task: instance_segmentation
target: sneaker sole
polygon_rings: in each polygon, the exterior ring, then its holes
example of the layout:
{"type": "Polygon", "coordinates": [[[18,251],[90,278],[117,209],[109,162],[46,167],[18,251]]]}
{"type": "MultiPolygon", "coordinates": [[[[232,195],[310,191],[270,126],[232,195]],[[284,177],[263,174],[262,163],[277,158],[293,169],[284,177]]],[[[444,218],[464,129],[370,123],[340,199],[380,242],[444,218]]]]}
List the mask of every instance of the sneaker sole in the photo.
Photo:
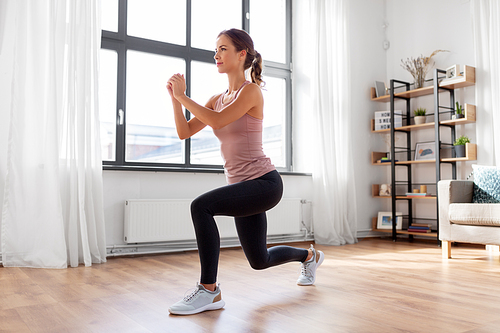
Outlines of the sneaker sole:
{"type": "Polygon", "coordinates": [[[225,305],[224,299],[214,303],[211,303],[207,305],[200,308],[186,311],[181,311],[173,310],[170,308],[168,309],[169,313],[176,315],[190,315],[200,313],[205,311],[218,310],[224,307],[225,305]]]}
{"type": "Polygon", "coordinates": [[[318,252],[320,255],[319,261],[318,262],[314,270],[314,278],[312,282],[310,283],[298,283],[300,282],[296,283],[301,286],[309,286],[314,284],[315,282],[316,276],[315,272],[316,273],[317,268],[321,265],[324,260],[324,256],[325,257],[323,252],[318,250],[318,252]]]}

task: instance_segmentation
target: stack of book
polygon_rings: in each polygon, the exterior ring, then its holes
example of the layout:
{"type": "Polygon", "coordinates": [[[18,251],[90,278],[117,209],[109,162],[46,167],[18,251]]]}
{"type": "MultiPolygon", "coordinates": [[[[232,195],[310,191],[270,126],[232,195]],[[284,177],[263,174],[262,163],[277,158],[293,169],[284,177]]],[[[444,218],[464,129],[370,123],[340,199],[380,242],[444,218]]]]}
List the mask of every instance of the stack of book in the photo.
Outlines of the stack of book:
{"type": "MultiPolygon", "coordinates": [[[[388,157],[384,157],[379,160],[377,160],[377,163],[391,163],[391,159],[387,158],[388,157]]],[[[395,160],[395,162],[398,162],[398,160],[395,160]]]]}
{"type": "Polygon", "coordinates": [[[429,224],[416,223],[412,223],[408,228],[408,231],[411,232],[426,233],[430,233],[431,231],[431,225],[429,224]]]}
{"type": "Polygon", "coordinates": [[[412,197],[416,198],[421,197],[431,197],[432,195],[428,193],[417,193],[407,192],[406,195],[408,197],[412,197]]]}

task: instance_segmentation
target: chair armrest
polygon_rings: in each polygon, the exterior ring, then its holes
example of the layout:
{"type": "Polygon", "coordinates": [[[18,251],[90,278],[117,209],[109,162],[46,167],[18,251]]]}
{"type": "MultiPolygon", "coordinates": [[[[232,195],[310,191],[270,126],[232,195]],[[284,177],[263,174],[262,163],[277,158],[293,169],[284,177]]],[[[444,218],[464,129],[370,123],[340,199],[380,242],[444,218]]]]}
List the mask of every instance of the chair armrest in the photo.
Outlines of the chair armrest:
{"type": "Polygon", "coordinates": [[[465,180],[441,180],[438,184],[438,202],[447,202],[448,204],[455,203],[472,203],[473,189],[473,182],[465,180]]]}
{"type": "Polygon", "coordinates": [[[438,182],[438,190],[437,188],[439,211],[439,239],[446,241],[452,240],[451,237],[451,224],[449,220],[449,205],[452,203],[472,203],[473,181],[455,180],[442,180],[438,182]]]}

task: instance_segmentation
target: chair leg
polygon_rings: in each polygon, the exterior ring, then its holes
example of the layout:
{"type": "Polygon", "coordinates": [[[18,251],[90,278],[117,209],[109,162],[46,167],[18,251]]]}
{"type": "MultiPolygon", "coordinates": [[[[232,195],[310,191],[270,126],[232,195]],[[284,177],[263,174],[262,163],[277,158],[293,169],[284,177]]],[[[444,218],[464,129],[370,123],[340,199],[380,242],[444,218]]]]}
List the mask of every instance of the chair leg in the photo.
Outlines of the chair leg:
{"type": "Polygon", "coordinates": [[[496,255],[498,255],[500,252],[500,247],[497,245],[486,245],[486,250],[496,255]]]}
{"type": "Polygon", "coordinates": [[[442,241],[442,245],[441,243],[442,249],[442,258],[446,259],[450,259],[451,257],[451,242],[449,241],[442,241]]]}

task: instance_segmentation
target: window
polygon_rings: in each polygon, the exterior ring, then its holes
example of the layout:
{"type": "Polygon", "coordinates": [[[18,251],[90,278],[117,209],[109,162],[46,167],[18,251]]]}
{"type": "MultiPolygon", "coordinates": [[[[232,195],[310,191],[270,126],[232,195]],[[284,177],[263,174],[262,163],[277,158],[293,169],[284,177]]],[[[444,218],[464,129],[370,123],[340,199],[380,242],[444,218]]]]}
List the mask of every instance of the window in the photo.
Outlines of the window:
{"type": "Polygon", "coordinates": [[[264,151],[280,170],[291,169],[291,6],[291,0],[275,0],[270,2],[262,0],[220,0],[216,2],[204,0],[107,0],[102,2],[102,40],[100,82],[100,106],[102,157],[105,168],[133,168],[222,169],[219,143],[209,126],[189,139],[182,141],[177,137],[170,98],[165,87],[168,79],[174,73],[184,74],[187,82],[187,94],[203,106],[210,97],[227,89],[227,77],[218,73],[213,60],[216,37],[221,30],[235,27],[249,31],[255,43],[255,48],[264,57],[264,79],[267,85],[263,91],[265,100],[263,141],[264,151]]]}

